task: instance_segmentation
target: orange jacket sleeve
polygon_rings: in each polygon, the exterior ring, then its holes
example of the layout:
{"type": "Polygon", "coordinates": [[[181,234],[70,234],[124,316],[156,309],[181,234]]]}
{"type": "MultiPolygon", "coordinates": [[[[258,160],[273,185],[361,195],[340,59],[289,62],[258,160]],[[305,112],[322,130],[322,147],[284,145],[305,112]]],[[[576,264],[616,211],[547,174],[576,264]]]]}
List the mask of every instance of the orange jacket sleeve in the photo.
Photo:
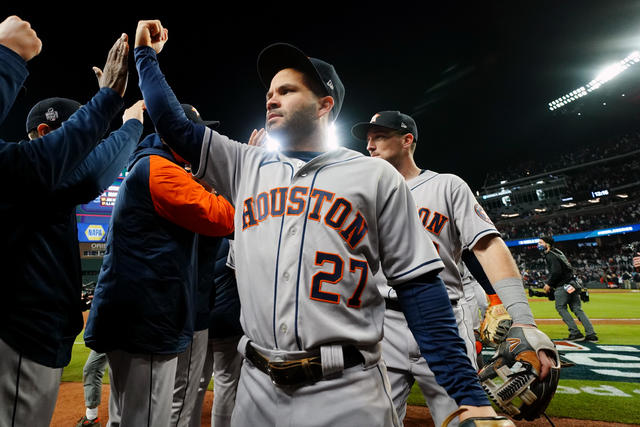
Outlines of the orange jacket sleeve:
{"type": "Polygon", "coordinates": [[[156,212],[164,218],[184,228],[199,234],[210,236],[225,236],[233,232],[233,226],[234,208],[227,200],[220,196],[206,191],[200,184],[193,180],[190,174],[178,165],[160,156],[152,155],[149,159],[149,189],[156,212]]]}

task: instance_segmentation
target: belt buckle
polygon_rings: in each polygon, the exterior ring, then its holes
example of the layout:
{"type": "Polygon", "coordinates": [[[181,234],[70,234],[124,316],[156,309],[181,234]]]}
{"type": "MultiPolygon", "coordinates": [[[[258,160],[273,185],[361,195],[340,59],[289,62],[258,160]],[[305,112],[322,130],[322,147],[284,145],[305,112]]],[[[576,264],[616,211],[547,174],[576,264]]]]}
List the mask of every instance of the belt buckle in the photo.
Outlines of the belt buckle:
{"type": "Polygon", "coordinates": [[[268,361],[267,364],[267,373],[269,376],[273,385],[279,386],[278,382],[277,382],[272,369],[272,365],[270,361],[268,361]]]}

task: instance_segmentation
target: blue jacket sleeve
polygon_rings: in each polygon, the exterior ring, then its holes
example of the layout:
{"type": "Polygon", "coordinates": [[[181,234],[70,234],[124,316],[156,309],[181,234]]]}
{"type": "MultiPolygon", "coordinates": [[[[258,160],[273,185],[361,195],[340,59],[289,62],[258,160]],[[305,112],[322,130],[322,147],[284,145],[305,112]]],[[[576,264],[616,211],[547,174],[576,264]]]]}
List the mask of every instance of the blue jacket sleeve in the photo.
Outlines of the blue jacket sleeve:
{"type": "Polygon", "coordinates": [[[118,176],[126,165],[128,159],[135,148],[142,134],[143,126],[139,120],[132,119],[124,123],[121,128],[113,132],[94,149],[84,160],[62,183],[55,191],[68,191],[72,196],[71,204],[87,203],[102,193],[118,176]]]}
{"type": "Polygon", "coordinates": [[[462,339],[459,335],[456,320],[444,284],[437,274],[430,273],[396,287],[398,298],[410,329],[418,344],[422,355],[435,375],[436,380],[459,405],[486,406],[491,404],[480,384],[477,374],[466,353],[466,347],[462,339]]]}
{"type": "Polygon", "coordinates": [[[166,80],[160,69],[155,51],[149,47],[138,47],[134,50],[139,79],[139,86],[143,95],[146,108],[158,132],[166,143],[182,157],[190,163],[193,171],[198,170],[205,129],[204,125],[195,123],[187,118],[178,100],[166,80]]]}
{"type": "Polygon", "coordinates": [[[28,75],[28,71],[26,67],[26,63],[17,53],[6,47],[0,44],[0,123],[3,122],[11,108],[19,91],[28,75]]]}
{"type": "Polygon", "coordinates": [[[0,144],[0,177],[4,180],[20,180],[20,189],[14,192],[13,197],[22,197],[29,192],[51,192],[81,163],[101,139],[108,129],[112,118],[123,106],[122,98],[110,88],[102,88],[90,101],[75,113],[57,129],[42,137],[29,141],[24,141],[19,144],[4,143],[0,144]]]}

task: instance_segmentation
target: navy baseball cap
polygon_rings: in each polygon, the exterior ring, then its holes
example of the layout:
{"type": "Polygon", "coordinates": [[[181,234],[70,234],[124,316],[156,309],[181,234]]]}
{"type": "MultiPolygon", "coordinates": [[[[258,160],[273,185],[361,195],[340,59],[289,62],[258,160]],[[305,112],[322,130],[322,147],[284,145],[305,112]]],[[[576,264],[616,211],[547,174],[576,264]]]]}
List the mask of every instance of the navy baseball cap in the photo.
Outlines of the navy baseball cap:
{"type": "Polygon", "coordinates": [[[367,140],[367,134],[370,129],[374,127],[382,127],[406,133],[410,133],[414,136],[414,141],[418,141],[418,133],[416,124],[414,120],[411,116],[402,113],[398,111],[381,111],[374,115],[369,122],[364,122],[358,123],[352,127],[351,132],[354,137],[361,140],[367,140]]]}
{"type": "Polygon", "coordinates": [[[218,121],[207,121],[203,120],[200,114],[195,107],[190,104],[181,104],[182,107],[188,119],[196,123],[202,124],[206,126],[216,127],[221,123],[218,121]]]}
{"type": "Polygon", "coordinates": [[[261,80],[265,87],[269,88],[272,78],[280,71],[287,68],[293,68],[302,72],[316,79],[325,89],[327,95],[331,96],[334,100],[334,105],[330,113],[330,118],[333,122],[338,116],[344,99],[345,89],[333,65],[319,59],[309,57],[296,47],[290,44],[284,43],[276,43],[266,47],[259,55],[257,62],[258,73],[261,80]]]}
{"type": "Polygon", "coordinates": [[[39,124],[43,123],[48,125],[53,128],[57,128],[72,115],[82,106],[79,102],[66,98],[55,97],[42,100],[34,105],[28,114],[26,122],[26,131],[28,133],[36,129],[39,124]]]}

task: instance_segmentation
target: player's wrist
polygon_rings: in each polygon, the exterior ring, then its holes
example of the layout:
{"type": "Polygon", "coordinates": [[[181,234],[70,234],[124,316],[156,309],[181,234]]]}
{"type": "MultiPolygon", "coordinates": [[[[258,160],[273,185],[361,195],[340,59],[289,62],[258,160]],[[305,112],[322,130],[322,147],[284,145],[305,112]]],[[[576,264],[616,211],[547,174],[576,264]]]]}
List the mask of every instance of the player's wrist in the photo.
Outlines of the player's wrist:
{"type": "Polygon", "coordinates": [[[464,409],[466,410],[459,415],[460,422],[468,418],[475,417],[491,417],[497,415],[495,411],[492,406],[481,406],[461,405],[459,409],[464,409]]]}

